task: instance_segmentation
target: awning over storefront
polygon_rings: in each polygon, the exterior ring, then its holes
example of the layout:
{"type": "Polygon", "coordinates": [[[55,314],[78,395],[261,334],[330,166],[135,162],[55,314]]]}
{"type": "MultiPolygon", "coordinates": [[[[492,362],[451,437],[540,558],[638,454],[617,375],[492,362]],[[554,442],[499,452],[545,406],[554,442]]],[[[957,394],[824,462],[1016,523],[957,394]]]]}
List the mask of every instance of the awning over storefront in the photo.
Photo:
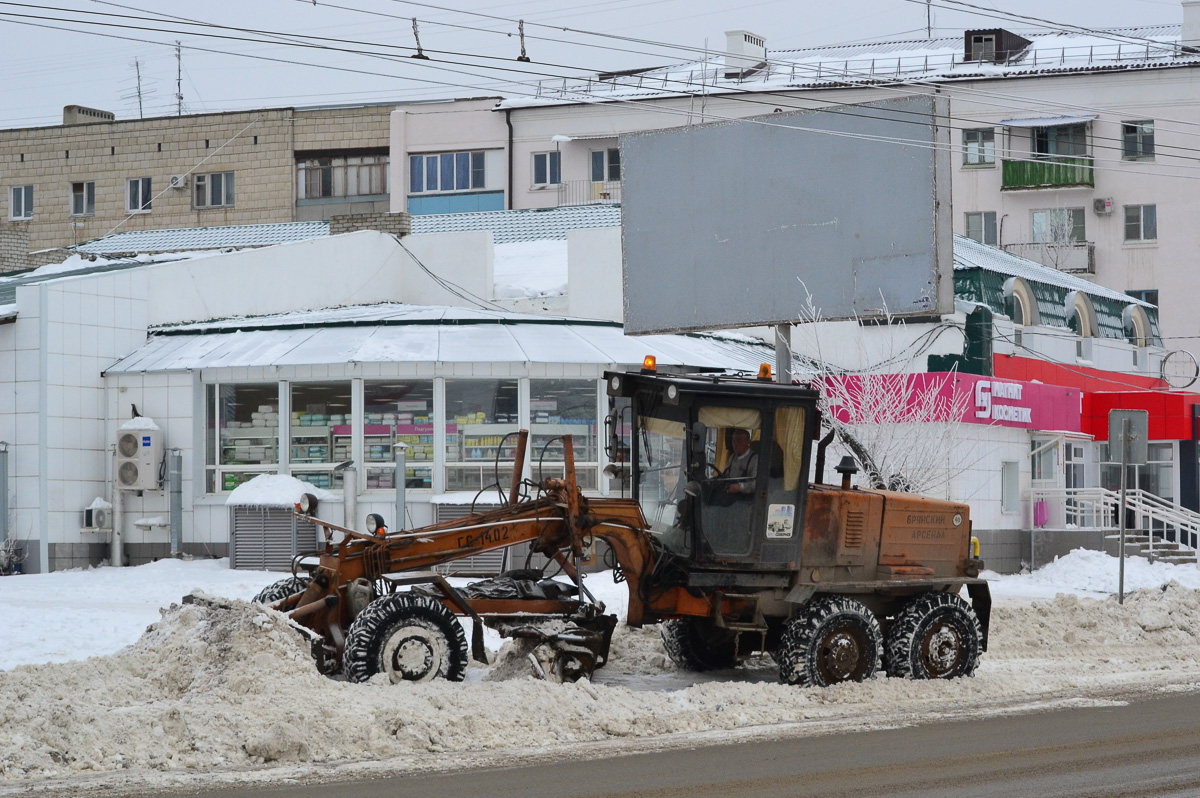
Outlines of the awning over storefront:
{"type": "Polygon", "coordinates": [[[382,305],[183,325],[158,330],[144,346],[107,369],[106,373],[173,371],[213,368],[313,365],[380,362],[505,363],[640,364],[647,354],[655,355],[660,366],[683,365],[704,369],[737,369],[756,372],[760,363],[773,361],[774,350],[765,344],[746,337],[668,335],[626,336],[620,326],[604,322],[456,308],[382,305]]]}

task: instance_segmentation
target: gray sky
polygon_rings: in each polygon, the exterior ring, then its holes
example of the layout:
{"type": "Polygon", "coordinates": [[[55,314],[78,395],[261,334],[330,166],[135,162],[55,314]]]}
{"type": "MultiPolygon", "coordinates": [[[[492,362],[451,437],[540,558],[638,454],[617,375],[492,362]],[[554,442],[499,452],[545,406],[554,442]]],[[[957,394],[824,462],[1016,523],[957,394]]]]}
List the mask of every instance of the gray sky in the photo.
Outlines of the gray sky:
{"type": "MultiPolygon", "coordinates": [[[[382,101],[505,93],[504,82],[666,64],[698,55],[657,43],[722,50],[725,30],[743,28],[765,36],[769,51],[885,37],[924,38],[926,6],[906,0],[846,0],[820,3],[809,0],[440,0],[414,3],[397,0],[109,0],[28,0],[0,3],[0,52],[4,53],[5,79],[0,84],[0,128],[59,124],[63,104],[80,104],[112,111],[120,118],[137,118],[135,58],[141,64],[144,116],[175,113],[176,76],[175,41],[182,41],[182,90],[185,113],[256,107],[382,101]],[[409,60],[409,50],[392,50],[400,59],[363,56],[359,43],[413,48],[412,16],[418,17],[423,48],[460,54],[433,56],[457,63],[409,60]],[[295,47],[263,34],[300,34],[348,41],[324,43],[351,52],[295,47]],[[513,18],[526,20],[526,49],[532,63],[514,61],[520,50],[513,18]],[[170,17],[263,32],[249,33],[184,25],[170,17]],[[639,43],[600,37],[593,33],[618,34],[652,43],[639,43]],[[200,33],[251,39],[236,42],[200,33]],[[81,24],[84,18],[107,26],[81,24]]],[[[1090,28],[1181,22],[1180,4],[1171,0],[966,0],[972,4],[1090,28]]],[[[965,28],[1004,27],[1018,31],[1046,29],[938,7],[952,0],[933,0],[934,33],[957,34],[965,28]]]]}

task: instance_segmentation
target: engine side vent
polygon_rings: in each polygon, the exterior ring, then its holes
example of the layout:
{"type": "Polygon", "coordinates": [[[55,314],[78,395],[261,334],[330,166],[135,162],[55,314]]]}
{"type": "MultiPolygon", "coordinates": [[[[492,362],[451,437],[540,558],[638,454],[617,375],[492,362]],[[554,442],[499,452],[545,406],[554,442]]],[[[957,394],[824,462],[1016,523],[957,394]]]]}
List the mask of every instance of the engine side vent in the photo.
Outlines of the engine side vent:
{"type": "Polygon", "coordinates": [[[865,513],[860,510],[847,510],[843,538],[845,549],[862,548],[864,543],[865,521],[865,513]]]}

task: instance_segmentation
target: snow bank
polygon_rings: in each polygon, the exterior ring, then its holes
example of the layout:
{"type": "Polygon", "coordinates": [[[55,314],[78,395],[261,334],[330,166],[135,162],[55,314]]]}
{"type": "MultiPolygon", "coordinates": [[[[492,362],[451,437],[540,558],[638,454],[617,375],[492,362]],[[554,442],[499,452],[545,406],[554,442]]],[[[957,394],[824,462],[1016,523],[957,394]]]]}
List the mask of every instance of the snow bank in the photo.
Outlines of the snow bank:
{"type": "Polygon", "coordinates": [[[235,488],[230,494],[225,503],[229,506],[267,506],[290,507],[296,504],[304,493],[312,494],[320,501],[326,501],[338,498],[335,494],[289,475],[279,474],[261,474],[235,488]]]}
{"type": "MultiPolygon", "coordinates": [[[[279,614],[236,599],[170,607],[133,647],[79,663],[19,667],[0,675],[0,774],[16,783],[110,772],[124,785],[160,783],[164,775],[240,771],[264,764],[296,772],[324,772],[331,763],[373,760],[399,769],[428,766],[432,755],[474,756],[489,752],[568,752],[573,745],[618,741],[647,745],[670,736],[709,733],[810,734],[849,729],[901,725],[923,719],[1025,709],[1095,694],[1109,700],[1120,690],[1200,688],[1200,592],[1173,583],[1132,593],[1125,603],[1068,596],[995,610],[990,649],[976,679],[926,682],[881,678],[827,689],[799,689],[764,680],[760,671],[742,668],[675,690],[649,690],[587,682],[562,685],[539,681],[514,670],[506,681],[484,683],[478,667],[466,684],[349,684],[317,675],[305,638],[279,614]]],[[[654,631],[617,628],[610,668],[630,668],[619,659],[628,656],[644,674],[670,668],[654,631]]]]}
{"type": "Polygon", "coordinates": [[[150,418],[142,416],[137,416],[122,423],[119,428],[121,430],[158,430],[161,428],[150,418]]]}
{"type": "Polygon", "coordinates": [[[494,246],[493,279],[496,298],[506,299],[530,297],[561,296],[567,292],[568,260],[566,240],[542,240],[501,244],[494,246]]]}

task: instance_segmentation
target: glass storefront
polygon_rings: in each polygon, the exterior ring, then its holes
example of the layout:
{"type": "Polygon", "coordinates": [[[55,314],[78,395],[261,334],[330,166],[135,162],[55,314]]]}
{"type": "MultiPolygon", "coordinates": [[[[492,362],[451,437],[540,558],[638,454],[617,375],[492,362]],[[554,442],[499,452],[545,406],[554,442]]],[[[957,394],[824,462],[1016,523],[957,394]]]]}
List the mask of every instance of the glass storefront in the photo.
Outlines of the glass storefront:
{"type": "Polygon", "coordinates": [[[584,490],[594,489],[597,484],[599,449],[597,414],[597,383],[590,380],[550,379],[546,380],[530,380],[530,451],[532,479],[540,483],[544,478],[565,476],[565,462],[563,450],[563,436],[571,434],[577,483],[584,490]]]}
{"type": "Polygon", "coordinates": [[[433,380],[410,381],[364,382],[364,437],[363,456],[366,463],[366,489],[395,489],[395,444],[406,444],[406,488],[427,489],[432,488],[432,468],[434,459],[433,380]]]}
{"type": "Polygon", "coordinates": [[[340,488],[342,483],[342,472],[333,470],[336,464],[352,459],[352,423],[351,386],[348,381],[323,383],[291,383],[291,410],[289,430],[290,444],[290,471],[293,476],[323,489],[340,488]]]}
{"type": "Polygon", "coordinates": [[[276,472],[278,465],[279,403],[278,384],[270,383],[208,386],[208,412],[212,414],[208,428],[212,433],[206,447],[208,455],[207,481],[209,490],[229,491],[258,474],[276,472]]]}
{"type": "Polygon", "coordinates": [[[445,382],[446,490],[476,490],[498,483],[505,490],[511,485],[513,460],[515,455],[519,425],[519,382],[515,379],[489,380],[449,380],[445,382]]]}

